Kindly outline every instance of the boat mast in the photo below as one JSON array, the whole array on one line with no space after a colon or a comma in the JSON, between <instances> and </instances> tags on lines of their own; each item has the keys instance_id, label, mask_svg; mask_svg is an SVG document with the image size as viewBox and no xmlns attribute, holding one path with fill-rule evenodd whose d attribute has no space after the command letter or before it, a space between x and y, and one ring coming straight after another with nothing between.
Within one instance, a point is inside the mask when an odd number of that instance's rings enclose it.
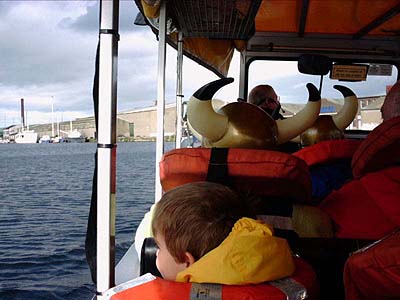
<instances>
[{"instance_id":1,"label":"boat mast","mask_svg":"<svg viewBox=\"0 0 400 300\"><path fill-rule=\"evenodd\" d=\"M58 112L56 115L57 129L57 136L60 137L60 126Z\"/></svg>"},{"instance_id":2,"label":"boat mast","mask_svg":"<svg viewBox=\"0 0 400 300\"><path fill-rule=\"evenodd\" d=\"M182 101L183 97L182 90L182 83L183 51L183 35L181 31L178 33L177 50L177 75L176 98L176 140L175 147L176 149L181 148L182 132Z\"/></svg>"},{"instance_id":3,"label":"boat mast","mask_svg":"<svg viewBox=\"0 0 400 300\"><path fill-rule=\"evenodd\" d=\"M165 103L165 77L166 55L166 1L161 1L159 20L159 33L158 56L157 97L157 126L156 149L156 156L155 197L155 201L158 201L161 197L162 191L160 182L160 178L159 163L161 159L164 152L164 125Z\"/></svg>"},{"instance_id":4,"label":"boat mast","mask_svg":"<svg viewBox=\"0 0 400 300\"><path fill-rule=\"evenodd\" d=\"M99 59L99 83L98 92L99 96L98 111L98 141L97 148L98 154L97 161L98 165L97 180L97 257L96 261L97 265L97 300L105 299L104 292L115 285L115 213L116 171L116 124L117 90L117 72L118 44L119 36L118 32L119 12L119 0L101 0L100 4Z\"/></svg>"},{"instance_id":5,"label":"boat mast","mask_svg":"<svg viewBox=\"0 0 400 300\"><path fill-rule=\"evenodd\" d=\"M52 114L51 118L52 122L52 137L56 136L55 135L54 128L54 101L53 96L51 96L52 100Z\"/></svg>"}]
</instances>

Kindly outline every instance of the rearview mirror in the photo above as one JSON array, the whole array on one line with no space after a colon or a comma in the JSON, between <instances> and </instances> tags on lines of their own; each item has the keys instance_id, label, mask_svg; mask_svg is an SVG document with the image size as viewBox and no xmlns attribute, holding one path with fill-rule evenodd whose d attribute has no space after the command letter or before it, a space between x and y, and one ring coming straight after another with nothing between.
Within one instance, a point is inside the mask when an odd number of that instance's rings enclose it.
<instances>
[{"instance_id":1,"label":"rearview mirror","mask_svg":"<svg viewBox=\"0 0 400 300\"><path fill-rule=\"evenodd\" d=\"M305 55L301 55L298 61L298 69L300 73L311 75L327 75L330 71L332 67L332 60L328 57L320 55L310 54L303 54Z\"/></svg>"}]
</instances>

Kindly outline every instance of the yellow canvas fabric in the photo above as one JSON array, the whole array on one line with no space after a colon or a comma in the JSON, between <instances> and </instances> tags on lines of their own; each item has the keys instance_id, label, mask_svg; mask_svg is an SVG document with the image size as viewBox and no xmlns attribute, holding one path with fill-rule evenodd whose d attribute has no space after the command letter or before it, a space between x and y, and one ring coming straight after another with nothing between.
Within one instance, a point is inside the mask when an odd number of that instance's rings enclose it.
<instances>
[{"instance_id":1,"label":"yellow canvas fabric","mask_svg":"<svg viewBox=\"0 0 400 300\"><path fill-rule=\"evenodd\" d=\"M235 47L234 41L228 40L212 40L205 38L186 38L183 43L185 51L190 55L194 57L215 69L220 73L227 77L229 68L233 55Z\"/></svg>"},{"instance_id":2,"label":"yellow canvas fabric","mask_svg":"<svg viewBox=\"0 0 400 300\"><path fill-rule=\"evenodd\" d=\"M292 275L295 269L291 252L286 240L279 238L273 236L272 228L261 221L255 220L248 218L243 218L236 222L229 236L216 248L208 253L189 267L177 275L176 281L181 282L214 283L233 285L240 285L255 284L274 280Z\"/></svg>"},{"instance_id":3,"label":"yellow canvas fabric","mask_svg":"<svg viewBox=\"0 0 400 300\"><path fill-rule=\"evenodd\" d=\"M148 18L158 18L159 16L161 0L141 0L141 4L143 8L144 15Z\"/></svg>"},{"instance_id":4,"label":"yellow canvas fabric","mask_svg":"<svg viewBox=\"0 0 400 300\"><path fill-rule=\"evenodd\" d=\"M205 66L217 71L220 75L227 76L230 64L235 48L235 41L229 40L212 40L205 38L189 38L185 37L184 40L183 47L185 54L189 56ZM161 0L141 0L144 15L148 18L158 18L159 16ZM172 33L170 36L171 42L176 45L177 37L176 33ZM236 41L241 48L237 49L245 49L244 42Z\"/></svg>"}]
</instances>

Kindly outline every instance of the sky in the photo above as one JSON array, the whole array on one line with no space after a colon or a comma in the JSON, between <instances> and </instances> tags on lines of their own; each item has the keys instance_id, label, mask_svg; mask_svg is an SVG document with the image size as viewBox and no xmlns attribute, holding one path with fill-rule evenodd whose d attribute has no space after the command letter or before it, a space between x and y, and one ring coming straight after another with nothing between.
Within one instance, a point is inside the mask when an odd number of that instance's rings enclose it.
<instances>
[{"instance_id":1,"label":"sky","mask_svg":"<svg viewBox=\"0 0 400 300\"><path fill-rule=\"evenodd\" d=\"M20 123L20 99L24 98L28 124L49 123L57 120L64 121L93 115L92 90L96 49L98 37L99 1L7 1L1 0L0 5L0 54L0 127ZM133 22L138 12L133 0L122 0L120 4L120 32L118 74L118 111L122 111L151 106L155 103L157 88L156 78L157 74L158 44L155 36L147 26L136 26ZM217 79L217 76L185 58L183 71L184 75L196 74L196 80L183 81L185 97L205 83ZM167 74L166 99L168 103L175 101L176 75L176 51L168 46L167 53Z\"/></svg>"},{"instance_id":2,"label":"sky","mask_svg":"<svg viewBox=\"0 0 400 300\"><path fill-rule=\"evenodd\" d=\"M0 7L0 116L0 128L15 124L20 124L20 99L24 98L27 124L36 124L70 120L94 115L92 92L96 49L98 40L99 0L85 1L36 1L0 0ZM158 43L155 36L147 26L133 25L138 10L133 0L120 0L120 33L118 65L118 112L151 106L155 104L157 93L157 81ZM306 77L281 79L298 67L293 62L291 66L277 62L269 68L262 62L250 66L249 86L268 83L273 86L283 102L305 102L307 98L305 83L316 80ZM219 78L214 74L189 59L184 58L183 71L183 89L184 99L188 99L200 86ZM176 51L168 46L167 50L166 87L166 103L175 102L176 86ZM385 94L386 78L377 78L372 84L364 82L360 86L360 96ZM224 87L214 97L230 102L236 101L238 94L238 84L237 80L232 84ZM237 52L233 58L228 76L238 78L239 56ZM342 97L332 86L332 82L325 87L325 97ZM345 83L351 88L356 83Z\"/></svg>"}]
</instances>

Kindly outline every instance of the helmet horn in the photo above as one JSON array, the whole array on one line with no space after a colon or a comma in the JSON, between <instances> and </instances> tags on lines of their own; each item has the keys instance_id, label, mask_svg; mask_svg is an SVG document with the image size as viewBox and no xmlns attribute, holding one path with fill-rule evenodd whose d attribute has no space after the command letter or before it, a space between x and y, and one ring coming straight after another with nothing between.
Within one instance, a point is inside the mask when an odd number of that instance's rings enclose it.
<instances>
[{"instance_id":1,"label":"helmet horn","mask_svg":"<svg viewBox=\"0 0 400 300\"><path fill-rule=\"evenodd\" d=\"M338 85L334 85L333 87L340 92L341 92L344 97L344 104L340 111L336 115L332 116L333 121L338 129L343 130L348 127L355 117L357 113L358 109L358 101L357 97L354 92L350 89L344 86Z\"/></svg>"},{"instance_id":2,"label":"helmet horn","mask_svg":"<svg viewBox=\"0 0 400 300\"><path fill-rule=\"evenodd\" d=\"M224 86L233 82L233 78L223 78L218 80L208 83L196 91L191 97L188 103L187 113L189 126L198 134L211 141L217 141L224 135L228 128L228 118L224 115L216 113L212 106L212 98L217 91Z\"/></svg>"},{"instance_id":3,"label":"helmet horn","mask_svg":"<svg viewBox=\"0 0 400 300\"><path fill-rule=\"evenodd\" d=\"M292 139L297 136L308 128L313 125L319 114L321 105L321 97L319 91L313 84L309 83L306 86L308 90L309 96L308 102L305 107L294 116L290 118L281 120L276 120L277 125L278 129L278 144L284 143Z\"/></svg>"}]
</instances>

